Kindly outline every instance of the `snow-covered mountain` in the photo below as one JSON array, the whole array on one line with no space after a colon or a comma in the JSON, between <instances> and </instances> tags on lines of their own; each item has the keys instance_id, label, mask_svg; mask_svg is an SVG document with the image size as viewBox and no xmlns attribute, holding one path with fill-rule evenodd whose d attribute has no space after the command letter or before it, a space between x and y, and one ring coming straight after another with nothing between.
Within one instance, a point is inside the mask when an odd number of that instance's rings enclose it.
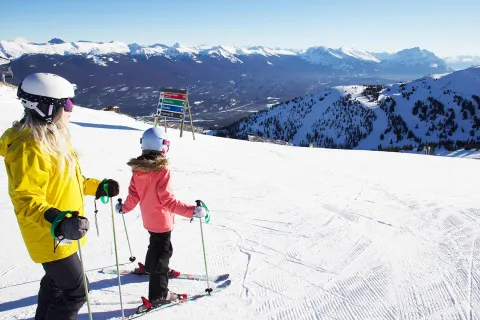
<instances>
[{"instance_id":1,"label":"snow-covered mountain","mask_svg":"<svg viewBox=\"0 0 480 320\"><path fill-rule=\"evenodd\" d=\"M464 63L466 68L480 61L480 56L464 56L448 57L441 59L431 52L417 47L400 51L396 53L377 53L364 51L354 48L343 47L336 49L321 46L304 49L292 49L272 48L261 46L252 46L240 47L220 45L214 46L201 45L197 46L185 46L179 43L170 46L163 44L156 44L143 46L135 43L127 44L118 41L104 42L79 41L67 43L57 37L45 43L35 43L22 38L12 40L0 41L0 57L6 61L17 59L24 55L40 54L57 55L108 55L121 54L155 56L164 56L174 59L187 56L194 59L199 56L208 56L224 58L234 62L241 62L240 56L257 55L266 57L273 56L297 56L314 64L328 65L340 69L352 69L352 66L346 65L346 61L355 61L372 62L380 64L389 60L389 65L394 62L403 63L408 65L427 64L440 68L443 63L458 67L458 63Z\"/></svg>"},{"instance_id":2,"label":"snow-covered mountain","mask_svg":"<svg viewBox=\"0 0 480 320\"><path fill-rule=\"evenodd\" d=\"M139 116L146 116L152 113L158 100L158 89L163 86L188 88L194 107L195 119L207 127L212 127L229 124L254 111L262 110L272 103L315 92L334 86L360 83L375 84L412 80L426 75L448 72L449 68L444 61L428 51L416 47L393 54L377 54L346 47L335 49L323 47L315 47L299 50L293 49L271 48L260 46L238 47L221 45L217 46L187 46L177 43L172 46L161 44L145 45L116 42L97 42L85 41L67 42L57 38L44 43L34 43L24 39L0 41L0 62L12 68L15 78L8 81L17 85L21 79L32 72L40 71L57 73L76 83L79 89L77 99L83 105L90 108L100 109L110 105L118 105L123 112Z\"/></svg>"},{"instance_id":3,"label":"snow-covered mountain","mask_svg":"<svg viewBox=\"0 0 480 320\"><path fill-rule=\"evenodd\" d=\"M459 70L468 68L474 66L476 66L480 65L480 56L474 56L462 55L460 56L456 56L443 58L449 67L455 70Z\"/></svg>"},{"instance_id":4,"label":"snow-covered mountain","mask_svg":"<svg viewBox=\"0 0 480 320\"><path fill-rule=\"evenodd\" d=\"M386 53L372 54L373 56L382 61L380 68L384 73L392 72L392 74L403 74L407 75L419 70L423 70L427 74L433 70L433 73L441 73L448 69L447 63L432 52L416 47L415 48L407 49L391 54Z\"/></svg>"},{"instance_id":5,"label":"snow-covered mountain","mask_svg":"<svg viewBox=\"0 0 480 320\"><path fill-rule=\"evenodd\" d=\"M0 41L0 57L10 61L19 58L24 55L40 54L57 55L110 55L121 54L155 56L164 56L174 59L182 57L189 57L195 59L200 56L208 56L224 58L234 63L241 62L241 56L258 55L266 57L277 56L297 56L314 64L319 64L340 69L353 69L352 65L347 65L348 61L371 62L381 64L387 61L391 64L395 62L408 65L429 64L436 68L440 68L443 60L439 58L432 52L418 48L405 49L396 53L372 53L354 48L343 47L336 49L321 46L304 49L292 49L270 48L262 46L237 47L224 45L212 46L203 45L197 46L185 46L179 43L169 46L162 44L156 44L143 46L135 43L131 44L116 41L106 42L77 41L67 43L60 39L55 38L45 43L34 43L22 38L18 38L10 41ZM446 58L445 60L452 63L474 61L480 57L464 56Z\"/></svg>"},{"instance_id":6,"label":"snow-covered mountain","mask_svg":"<svg viewBox=\"0 0 480 320\"><path fill-rule=\"evenodd\" d=\"M67 43L60 39L55 38L45 43L33 43L21 38L7 41L0 41L0 57L4 61L11 61L26 55L40 54L53 55L86 55L93 59L93 56L127 54L133 56L143 55L147 56L163 56L173 60L186 57L198 61L199 57L206 56L226 59L233 63L243 63L242 57L256 55L265 57L294 56L313 64L318 64L340 70L349 71L355 71L359 64L371 62L371 66L389 61L383 68L388 70L389 66L396 65L425 65L442 70L444 62L431 52L417 48L403 50L396 53L371 53L353 48L343 47L336 49L321 46L298 50L292 49L270 48L262 46L237 47L233 46L211 46L203 45L190 47L177 43L172 46L161 44L156 44L144 46L135 43L129 44L113 41L107 43L101 42L80 41ZM107 66L109 62L101 61L103 66ZM362 70L367 73L372 70Z\"/></svg>"},{"instance_id":7,"label":"snow-covered mountain","mask_svg":"<svg viewBox=\"0 0 480 320\"><path fill-rule=\"evenodd\" d=\"M6 41L0 41L0 55L7 59L12 60L17 59L24 55L38 54L59 55L104 55L127 54L134 56L138 55L157 56L165 56L173 59L185 56L193 58L208 55L231 59L237 56L259 55L267 57L269 56L290 55L301 55L301 50L276 49L260 46L241 47L225 46L208 46L204 45L191 47L176 43L172 46L168 46L163 44L156 44L144 46L134 43L128 45L122 42L112 41L107 43L103 42L79 41L67 43L60 39L55 38L45 43L34 43L22 38Z\"/></svg>"},{"instance_id":8,"label":"snow-covered mountain","mask_svg":"<svg viewBox=\"0 0 480 320\"><path fill-rule=\"evenodd\" d=\"M194 57L204 55L220 56L229 59L235 56L260 55L267 57L283 55L298 56L304 57L317 64L318 62L314 55L325 55L339 59L349 58L379 62L381 62L370 54L353 48L350 49L346 48L332 49L323 47L314 47L304 50L272 48L261 46L235 47L236 46L211 46L203 45L190 47L177 43L172 46L168 46L163 44L156 44L144 46L135 43L130 44L114 41L106 43L104 42L98 42L80 41L67 43L60 39L55 38L45 43L34 43L22 38L6 41L0 41L0 54L11 60L19 58L23 55L34 54L54 54L58 55L91 54L95 54L99 55L103 54L160 55L175 58L182 56Z\"/></svg>"},{"instance_id":9,"label":"snow-covered mountain","mask_svg":"<svg viewBox=\"0 0 480 320\"><path fill-rule=\"evenodd\" d=\"M308 145L333 148L376 149L402 148L411 150L421 148L427 143L440 144L447 148L456 149L468 144L480 144L480 66L467 69L446 74L427 76L411 82L386 85L368 85L340 86L325 90L319 93L293 99L276 105L267 110L258 112L233 124L225 129L211 133L243 139L247 139L249 135L290 142L296 145Z\"/></svg>"},{"instance_id":10,"label":"snow-covered mountain","mask_svg":"<svg viewBox=\"0 0 480 320\"><path fill-rule=\"evenodd\" d=\"M382 61L390 61L388 62L396 61L400 61L406 63L410 65L414 65L418 63L423 63L428 62L433 63L440 59L433 53L427 50L424 50L418 47L414 47L416 48L406 49L402 50L396 53L385 53L387 52L379 53L371 53L371 55Z\"/></svg>"},{"instance_id":11,"label":"snow-covered mountain","mask_svg":"<svg viewBox=\"0 0 480 320\"><path fill-rule=\"evenodd\" d=\"M331 66L335 69L350 71L354 70L358 68L358 64L367 63L373 64L380 63L382 62L370 54L353 48L344 48L334 49L323 47L312 47L301 53L301 58L313 64L319 64L325 66ZM366 70L361 70L361 72L366 72Z\"/></svg>"}]
</instances>

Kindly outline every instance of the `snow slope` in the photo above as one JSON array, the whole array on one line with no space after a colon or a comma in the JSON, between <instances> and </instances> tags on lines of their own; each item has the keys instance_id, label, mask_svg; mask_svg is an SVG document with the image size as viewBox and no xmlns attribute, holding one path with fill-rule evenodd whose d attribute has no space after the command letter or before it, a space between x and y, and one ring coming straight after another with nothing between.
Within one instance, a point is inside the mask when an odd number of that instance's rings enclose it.
<instances>
[{"instance_id":1,"label":"snow slope","mask_svg":"<svg viewBox=\"0 0 480 320\"><path fill-rule=\"evenodd\" d=\"M204 320L279 319L285 320L346 319L475 319L480 317L480 206L478 200L478 185L473 178L480 174L478 162L474 160L406 154L290 147L197 135L195 142L187 132L181 139L178 131L169 129L174 188L178 198L190 202L200 197L211 209L212 221L204 226L209 272L213 274L229 272L233 285L221 294L148 315L142 319ZM125 197L130 175L126 161L139 153L139 138L146 125L122 115L77 107L73 112L71 128L84 175L101 178L110 177L117 179L122 187L121 196ZM4 169L0 169L0 249L2 253L0 264L0 319L33 319L39 282L43 272L41 266L31 262L24 246L7 192L7 177ZM98 269L115 263L110 205L99 204L98 217L100 236L95 233L93 198L87 198L86 211L92 223L83 253L92 291L90 297L95 320L120 317L117 277L99 273ZM190 273L202 273L204 269L198 224L179 217L173 235L174 252L170 266ZM137 210L125 216L134 255L142 261L146 251L148 239ZM147 294L147 279L122 275L123 302L128 313L138 304L140 295ZM0 86L1 131L5 130L23 111L14 96L14 89ZM121 217L114 216L121 262L128 262L129 253ZM172 280L170 289L190 293L204 290L206 283ZM88 319L86 305L78 319Z\"/></svg>"}]
</instances>

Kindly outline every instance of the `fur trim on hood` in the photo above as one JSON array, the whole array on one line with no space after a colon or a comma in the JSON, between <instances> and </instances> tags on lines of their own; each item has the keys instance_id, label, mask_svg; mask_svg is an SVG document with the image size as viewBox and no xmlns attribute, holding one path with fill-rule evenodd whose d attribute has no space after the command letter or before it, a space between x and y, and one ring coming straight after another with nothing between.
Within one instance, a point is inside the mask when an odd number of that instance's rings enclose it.
<instances>
[{"instance_id":1,"label":"fur trim on hood","mask_svg":"<svg viewBox=\"0 0 480 320\"><path fill-rule=\"evenodd\" d=\"M127 163L134 171L149 172L154 171L158 171L162 170L168 166L168 159L162 156L149 156L143 155L139 157L132 159Z\"/></svg>"}]
</instances>

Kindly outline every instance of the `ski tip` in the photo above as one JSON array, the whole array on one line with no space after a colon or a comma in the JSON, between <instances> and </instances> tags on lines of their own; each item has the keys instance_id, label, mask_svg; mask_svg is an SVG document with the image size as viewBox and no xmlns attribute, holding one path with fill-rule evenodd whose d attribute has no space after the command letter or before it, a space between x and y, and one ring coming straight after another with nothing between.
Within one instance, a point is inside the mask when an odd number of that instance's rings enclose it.
<instances>
[{"instance_id":1,"label":"ski tip","mask_svg":"<svg viewBox=\"0 0 480 320\"><path fill-rule=\"evenodd\" d=\"M231 279L227 280L221 284L216 287L218 288L224 288L230 285L231 284L231 280L229 280Z\"/></svg>"},{"instance_id":2,"label":"ski tip","mask_svg":"<svg viewBox=\"0 0 480 320\"><path fill-rule=\"evenodd\" d=\"M224 281L228 279L230 275L228 274L224 274L219 276L218 277L215 281L215 283L218 283Z\"/></svg>"}]
</instances>

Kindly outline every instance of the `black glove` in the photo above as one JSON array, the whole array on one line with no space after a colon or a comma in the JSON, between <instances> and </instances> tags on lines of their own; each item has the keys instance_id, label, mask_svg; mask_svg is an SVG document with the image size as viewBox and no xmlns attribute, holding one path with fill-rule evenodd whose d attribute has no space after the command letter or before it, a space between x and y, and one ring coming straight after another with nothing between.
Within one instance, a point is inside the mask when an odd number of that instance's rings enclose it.
<instances>
[{"instance_id":1,"label":"black glove","mask_svg":"<svg viewBox=\"0 0 480 320\"><path fill-rule=\"evenodd\" d=\"M109 179L104 182L102 181L99 185L96 192L96 196L95 199L98 199L103 196L107 196L107 192L106 194L104 187L104 184L107 184L108 196L110 197L114 197L118 195L119 193L119 185L117 181L110 179Z\"/></svg>"},{"instance_id":2,"label":"black glove","mask_svg":"<svg viewBox=\"0 0 480 320\"><path fill-rule=\"evenodd\" d=\"M71 240L77 240L82 238L87 232L89 228L89 222L87 218L79 216L79 212L75 211L71 213L72 217L68 218L67 217L63 218L60 222L58 222L55 228L54 233L57 238L63 238ZM55 218L61 213L58 209L50 208L45 212L44 216L46 220L52 223L55 223Z\"/></svg>"}]
</instances>

